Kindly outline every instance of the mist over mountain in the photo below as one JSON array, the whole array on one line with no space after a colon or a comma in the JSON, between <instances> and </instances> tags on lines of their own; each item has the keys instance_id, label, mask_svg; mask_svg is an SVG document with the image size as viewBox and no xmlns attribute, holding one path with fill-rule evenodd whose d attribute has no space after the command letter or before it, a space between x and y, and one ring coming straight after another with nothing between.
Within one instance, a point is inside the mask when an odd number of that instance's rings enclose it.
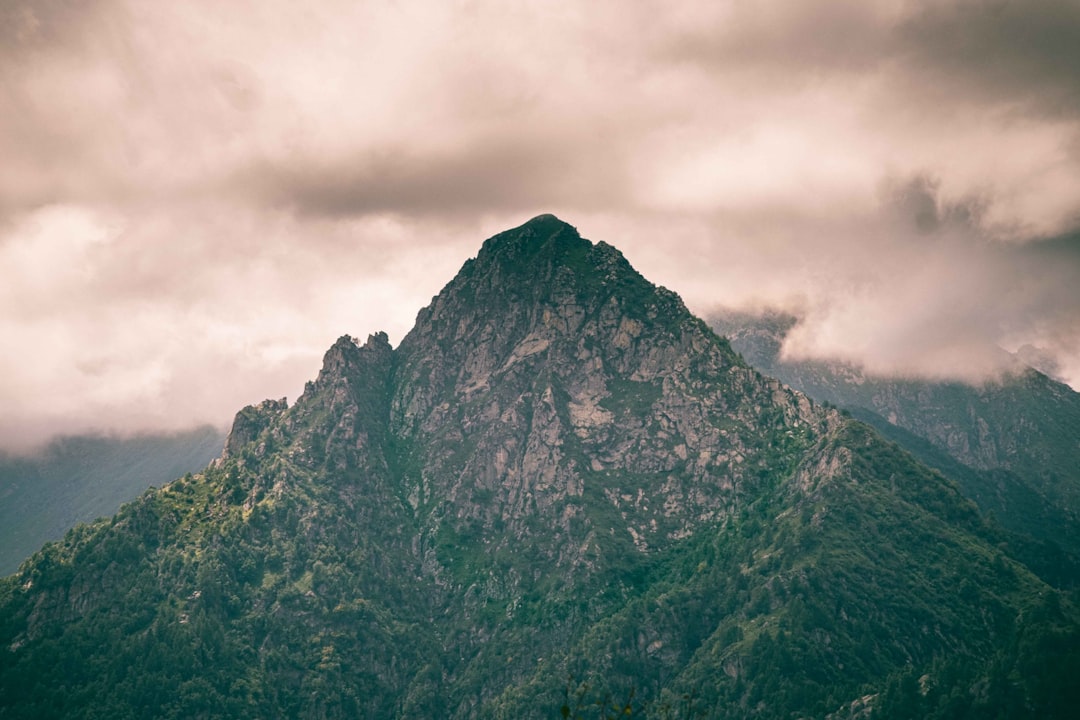
<instances>
[{"instance_id":1,"label":"mist over mountain","mask_svg":"<svg viewBox=\"0 0 1080 720\"><path fill-rule=\"evenodd\" d=\"M607 711L648 718L843 717L1069 716L1079 699L1071 679L1080 668L1080 618L1074 596L1019 553L1016 534L985 518L957 485L869 427L756 371L673 293L644 279L611 244L590 242L555 216L545 215L490 238L431 302L396 349L380 331L361 342L344 335L325 353L322 369L293 404L271 399L239 411L222 454L203 471L145 493L112 518L76 528L0 582L0 716L12 717L546 718Z\"/></svg>"},{"instance_id":2,"label":"mist over mountain","mask_svg":"<svg viewBox=\"0 0 1080 720\"><path fill-rule=\"evenodd\" d=\"M58 540L74 525L116 513L122 504L135 498L152 485L161 486L188 472L198 471L220 453L225 434L223 430L206 426L181 433L120 438L101 436L71 436L57 439L30 455L0 455L0 575L14 572L20 563L47 541Z\"/></svg>"},{"instance_id":3,"label":"mist over mountain","mask_svg":"<svg viewBox=\"0 0 1080 720\"><path fill-rule=\"evenodd\" d=\"M710 325L726 337L751 365L819 401L842 407L919 456L921 460L957 479L967 494L985 510L1012 527L1080 552L1080 440L1080 393L1021 362L1025 356L1013 359L1014 370L980 383L942 382L875 375L851 363L784 358L784 340L797 323L795 316L774 312L755 314L728 311L711 314Z\"/></svg>"}]
</instances>

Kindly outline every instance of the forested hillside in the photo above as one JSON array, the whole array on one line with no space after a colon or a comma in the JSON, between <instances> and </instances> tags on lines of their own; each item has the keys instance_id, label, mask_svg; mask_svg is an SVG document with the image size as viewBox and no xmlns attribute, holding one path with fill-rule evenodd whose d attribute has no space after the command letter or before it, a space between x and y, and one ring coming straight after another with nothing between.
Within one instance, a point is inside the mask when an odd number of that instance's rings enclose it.
<instances>
[{"instance_id":1,"label":"forested hillside","mask_svg":"<svg viewBox=\"0 0 1080 720\"><path fill-rule=\"evenodd\" d=\"M71 718L519 718L596 717L601 702L625 715L650 718L933 717L1070 717L1080 699L1070 679L1080 672L1080 618L1073 594L1046 581L1013 544L1014 535L982 515L956 484L874 430L753 370L673 293L645 281L611 245L589 242L556 217L542 216L490 239L421 314L397 349L379 332L362 344L344 336L327 351L322 370L293 405L271 400L239 412L221 459L127 505L113 518L78 527L0 583L0 718Z\"/></svg>"}]
</instances>

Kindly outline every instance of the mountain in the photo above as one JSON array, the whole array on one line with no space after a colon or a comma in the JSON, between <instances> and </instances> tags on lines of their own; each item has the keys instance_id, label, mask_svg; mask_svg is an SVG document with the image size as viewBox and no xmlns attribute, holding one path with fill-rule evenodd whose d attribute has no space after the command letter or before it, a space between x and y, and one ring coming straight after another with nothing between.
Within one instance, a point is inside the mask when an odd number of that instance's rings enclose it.
<instances>
[{"instance_id":1,"label":"mountain","mask_svg":"<svg viewBox=\"0 0 1080 720\"><path fill-rule=\"evenodd\" d=\"M957 480L966 494L1008 527L1080 556L1080 393L1030 367L979 385L870 376L857 366L841 362L781 359L781 346L797 318L781 313L752 314L729 312L713 314L709 324L729 340L751 365L821 402L841 407L917 455L920 460ZM1044 552L1054 553L1054 547L1045 547Z\"/></svg>"},{"instance_id":2,"label":"mountain","mask_svg":"<svg viewBox=\"0 0 1080 720\"><path fill-rule=\"evenodd\" d=\"M868 428L756 372L671 292L648 283L609 244L589 242L556 217L542 216L490 239L426 308L396 349L382 333L336 341L294 405L273 399L239 412L221 457L202 472L149 491L111 519L78 527L0 582L0 717L532 718L604 717L951 717L982 714L1070 716L1078 698L1071 681L1080 666L1080 617L1072 596L1047 584L1015 556L1003 530L985 520L952 482Z\"/></svg>"},{"instance_id":3,"label":"mountain","mask_svg":"<svg viewBox=\"0 0 1080 720\"><path fill-rule=\"evenodd\" d=\"M115 513L123 503L135 498L152 485L163 485L183 474L201 469L220 452L225 438L225 431L206 426L180 433L157 435L150 434L127 438L82 435L55 439L42 449L30 455L0 455L0 574L9 574L45 542L62 538L65 532L77 524Z\"/></svg>"}]
</instances>

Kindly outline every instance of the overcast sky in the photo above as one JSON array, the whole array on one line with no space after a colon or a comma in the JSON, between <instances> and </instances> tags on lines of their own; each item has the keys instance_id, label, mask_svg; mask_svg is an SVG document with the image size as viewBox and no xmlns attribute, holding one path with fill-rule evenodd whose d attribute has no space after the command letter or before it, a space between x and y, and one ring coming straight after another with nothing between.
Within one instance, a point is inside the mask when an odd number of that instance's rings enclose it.
<instances>
[{"instance_id":1,"label":"overcast sky","mask_svg":"<svg viewBox=\"0 0 1080 720\"><path fill-rule=\"evenodd\" d=\"M873 371L978 379L998 371L1003 349L1037 348L1074 387L1080 387L1080 175L1080 4L1072 0L902 2L898 0L484 2L199 0L171 3L112 0L0 0L0 446L25 446L59 432L180 428L203 420L224 425L243 404L299 393L335 337L385 331L398 343L418 312L487 237L542 212L554 212L589 238L613 243L650 279L676 291L701 315L718 306L792 309L803 318L789 341L789 354L857 360Z\"/></svg>"}]
</instances>

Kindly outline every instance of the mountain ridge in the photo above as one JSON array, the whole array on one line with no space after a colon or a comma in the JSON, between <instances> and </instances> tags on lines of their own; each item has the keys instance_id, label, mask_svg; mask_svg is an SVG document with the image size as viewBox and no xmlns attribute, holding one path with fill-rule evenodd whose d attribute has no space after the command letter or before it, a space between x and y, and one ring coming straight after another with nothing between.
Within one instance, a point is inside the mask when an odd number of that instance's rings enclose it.
<instances>
[{"instance_id":1,"label":"mountain ridge","mask_svg":"<svg viewBox=\"0 0 1080 720\"><path fill-rule=\"evenodd\" d=\"M1075 429L1080 426L1080 394L1030 367L984 383L937 382L874 376L849 363L782 360L781 349L785 336L798 321L793 315L769 314L714 313L710 321L718 332L723 332L750 364L821 401L842 407L904 446L929 465L958 480L972 499L1012 529L1063 547L1075 555L1080 551L1080 523L1076 509L1080 491L1080 444L1076 442Z\"/></svg>"},{"instance_id":2,"label":"mountain ridge","mask_svg":"<svg viewBox=\"0 0 1080 720\"><path fill-rule=\"evenodd\" d=\"M684 696L709 718L823 716L862 702L880 717L932 716L955 697L974 713L989 707L1031 707L1048 716L1068 717L1069 685L1042 684L1076 669L1077 612L1072 600L1031 573L953 484L871 430L753 370L673 293L646 281L609 245L591 242L551 215L490 238L424 310L396 349L378 332L361 344L344 335L327 352L319 374L292 405L272 400L240 410L222 456L203 472L149 492L109 520L75 529L0 583L0 715L7 717L550 717L633 691L629 712L654 718L672 717ZM912 678L929 677L926 694L907 694ZM1050 674L1032 669L1052 652L1055 661Z\"/></svg>"}]
</instances>

